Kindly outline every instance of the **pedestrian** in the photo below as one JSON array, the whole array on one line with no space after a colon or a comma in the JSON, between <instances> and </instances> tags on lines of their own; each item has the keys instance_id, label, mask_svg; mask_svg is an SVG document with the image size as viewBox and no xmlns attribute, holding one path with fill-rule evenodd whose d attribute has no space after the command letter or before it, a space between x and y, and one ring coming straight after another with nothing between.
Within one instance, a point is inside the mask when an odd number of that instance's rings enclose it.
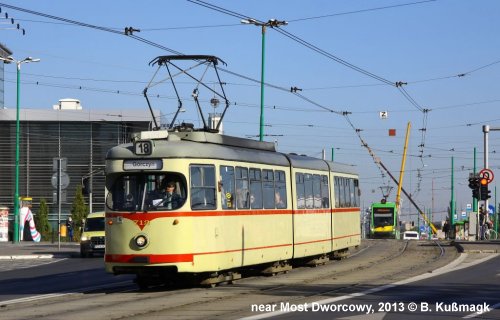
<instances>
[{"instance_id":1,"label":"pedestrian","mask_svg":"<svg viewBox=\"0 0 500 320\"><path fill-rule=\"evenodd\" d=\"M480 240L484 240L485 231L486 213L486 212L483 205L481 205L479 209L479 234L480 232L479 236Z\"/></svg>"},{"instance_id":2,"label":"pedestrian","mask_svg":"<svg viewBox=\"0 0 500 320\"><path fill-rule=\"evenodd\" d=\"M73 242L73 236L74 224L71 216L69 216L66 222L67 231L68 233L70 243L71 242Z\"/></svg>"},{"instance_id":3,"label":"pedestrian","mask_svg":"<svg viewBox=\"0 0 500 320\"><path fill-rule=\"evenodd\" d=\"M445 239L449 239L449 235L450 227L448 219L444 222L442 229L443 232L445 236Z\"/></svg>"}]
</instances>

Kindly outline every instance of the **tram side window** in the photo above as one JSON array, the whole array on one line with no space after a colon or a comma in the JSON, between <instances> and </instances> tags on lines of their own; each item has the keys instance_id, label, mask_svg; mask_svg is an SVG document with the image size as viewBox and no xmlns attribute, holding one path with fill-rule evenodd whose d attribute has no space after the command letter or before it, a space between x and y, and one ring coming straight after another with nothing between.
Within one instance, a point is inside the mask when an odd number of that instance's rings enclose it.
<instances>
[{"instance_id":1,"label":"tram side window","mask_svg":"<svg viewBox=\"0 0 500 320\"><path fill-rule=\"evenodd\" d=\"M360 192L359 185L359 181L360 180L354 179L354 190L355 202L354 206L359 207L360 205Z\"/></svg>"},{"instance_id":2,"label":"tram side window","mask_svg":"<svg viewBox=\"0 0 500 320\"><path fill-rule=\"evenodd\" d=\"M322 175L321 178L321 197L322 207L325 208L329 208L329 193L328 182L328 178L326 175Z\"/></svg>"},{"instance_id":3,"label":"tram side window","mask_svg":"<svg viewBox=\"0 0 500 320\"><path fill-rule=\"evenodd\" d=\"M235 176L234 167L230 166L220 166L221 196L221 204L223 209L235 209L236 205L235 204Z\"/></svg>"},{"instance_id":4,"label":"tram side window","mask_svg":"<svg viewBox=\"0 0 500 320\"><path fill-rule=\"evenodd\" d=\"M262 209L263 205L262 192L262 185L261 170L259 169L251 169L249 170L250 180L250 204L252 209Z\"/></svg>"},{"instance_id":5,"label":"tram side window","mask_svg":"<svg viewBox=\"0 0 500 320\"><path fill-rule=\"evenodd\" d=\"M274 174L275 186L275 204L277 209L287 208L287 203L286 182L286 178L285 173L284 171L276 170Z\"/></svg>"},{"instance_id":6,"label":"tram side window","mask_svg":"<svg viewBox=\"0 0 500 320\"><path fill-rule=\"evenodd\" d=\"M338 177L334 177L334 184L335 202L335 206L336 208L340 207L340 178Z\"/></svg>"},{"instance_id":7,"label":"tram side window","mask_svg":"<svg viewBox=\"0 0 500 320\"><path fill-rule=\"evenodd\" d=\"M314 208L320 208L322 207L321 198L321 180L320 175L314 174L313 177L313 199Z\"/></svg>"},{"instance_id":8,"label":"tram side window","mask_svg":"<svg viewBox=\"0 0 500 320\"><path fill-rule=\"evenodd\" d=\"M349 193L348 192L348 188L347 179L345 178L340 178L341 183L340 186L340 206L343 207L347 207Z\"/></svg>"},{"instance_id":9,"label":"tram side window","mask_svg":"<svg viewBox=\"0 0 500 320\"><path fill-rule=\"evenodd\" d=\"M248 168L240 167L236 167L236 202L237 208L242 209L248 209L250 204L248 177Z\"/></svg>"},{"instance_id":10,"label":"tram side window","mask_svg":"<svg viewBox=\"0 0 500 320\"><path fill-rule=\"evenodd\" d=\"M359 180L351 178L335 177L334 179L335 203L335 207L354 207L359 206Z\"/></svg>"},{"instance_id":11,"label":"tram side window","mask_svg":"<svg viewBox=\"0 0 500 320\"><path fill-rule=\"evenodd\" d=\"M348 179L346 178L341 178L342 180L342 187L343 191L340 192L343 193L343 201L341 205L343 207L348 207L349 205L350 199L349 192L349 188Z\"/></svg>"},{"instance_id":12,"label":"tram side window","mask_svg":"<svg viewBox=\"0 0 500 320\"><path fill-rule=\"evenodd\" d=\"M349 185L349 200L350 198L349 205L350 207L354 207L356 202L355 195L354 179L350 178L352 179L348 179Z\"/></svg>"},{"instance_id":13,"label":"tram side window","mask_svg":"<svg viewBox=\"0 0 500 320\"><path fill-rule=\"evenodd\" d=\"M302 173L296 173L296 183L297 203L297 208L300 209L304 209L305 207L305 187L304 174Z\"/></svg>"},{"instance_id":14,"label":"tram side window","mask_svg":"<svg viewBox=\"0 0 500 320\"><path fill-rule=\"evenodd\" d=\"M305 205L306 209L310 209L314 208L313 184L313 176L310 174L305 173L307 174L304 174L305 196Z\"/></svg>"},{"instance_id":15,"label":"tram side window","mask_svg":"<svg viewBox=\"0 0 500 320\"><path fill-rule=\"evenodd\" d=\"M263 197L264 207L266 209L274 209L275 207L275 195L274 178L274 174L272 170L262 170L263 193Z\"/></svg>"},{"instance_id":16,"label":"tram side window","mask_svg":"<svg viewBox=\"0 0 500 320\"><path fill-rule=\"evenodd\" d=\"M215 167L212 165L190 165L191 193L191 207L193 210L216 209L216 191Z\"/></svg>"}]
</instances>

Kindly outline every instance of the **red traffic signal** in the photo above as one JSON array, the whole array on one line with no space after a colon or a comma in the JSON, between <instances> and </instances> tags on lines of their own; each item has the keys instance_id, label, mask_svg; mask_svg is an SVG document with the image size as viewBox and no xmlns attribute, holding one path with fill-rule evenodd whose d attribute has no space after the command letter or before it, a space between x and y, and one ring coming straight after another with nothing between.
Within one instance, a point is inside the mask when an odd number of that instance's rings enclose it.
<instances>
[{"instance_id":1,"label":"red traffic signal","mask_svg":"<svg viewBox=\"0 0 500 320\"><path fill-rule=\"evenodd\" d=\"M481 178L480 181L480 185L483 186L488 185L489 183L488 179L484 178Z\"/></svg>"}]
</instances>

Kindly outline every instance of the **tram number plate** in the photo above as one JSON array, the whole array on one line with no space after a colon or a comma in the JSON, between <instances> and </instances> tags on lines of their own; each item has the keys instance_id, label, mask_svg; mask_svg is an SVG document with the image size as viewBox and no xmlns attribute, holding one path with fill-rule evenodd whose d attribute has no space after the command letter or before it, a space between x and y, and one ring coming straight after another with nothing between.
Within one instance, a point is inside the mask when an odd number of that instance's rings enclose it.
<instances>
[{"instance_id":1,"label":"tram number plate","mask_svg":"<svg viewBox=\"0 0 500 320\"><path fill-rule=\"evenodd\" d=\"M151 155L153 151L153 142L150 140L138 140L140 141L136 141L134 145L134 153L137 155Z\"/></svg>"}]
</instances>

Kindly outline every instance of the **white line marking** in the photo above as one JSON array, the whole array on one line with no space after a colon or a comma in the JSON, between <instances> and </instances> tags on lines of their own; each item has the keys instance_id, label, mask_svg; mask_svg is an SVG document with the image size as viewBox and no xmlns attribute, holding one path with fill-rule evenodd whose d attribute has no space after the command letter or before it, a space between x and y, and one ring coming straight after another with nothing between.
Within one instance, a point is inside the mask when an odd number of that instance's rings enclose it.
<instances>
[{"instance_id":1,"label":"white line marking","mask_svg":"<svg viewBox=\"0 0 500 320\"><path fill-rule=\"evenodd\" d=\"M357 293L353 293L348 295L316 301L310 303L327 304L340 301L363 296L378 292L399 286L433 277L439 275L473 266L499 256L499 254L493 254L477 260L458 266L461 263L466 259L468 253L462 253L459 258L456 259L447 265L430 272L407 279L399 281L389 284L367 290ZM242 318L239 320L249 320L264 319L288 313L293 311L275 311Z\"/></svg>"},{"instance_id":2,"label":"white line marking","mask_svg":"<svg viewBox=\"0 0 500 320\"><path fill-rule=\"evenodd\" d=\"M483 314L489 312L489 311L485 312L479 312L473 313L463 317L463 319L466 319L475 318L475 317ZM498 307L500 307L500 303L498 303L494 305L489 307L490 309L490 311L496 309Z\"/></svg>"}]
</instances>

